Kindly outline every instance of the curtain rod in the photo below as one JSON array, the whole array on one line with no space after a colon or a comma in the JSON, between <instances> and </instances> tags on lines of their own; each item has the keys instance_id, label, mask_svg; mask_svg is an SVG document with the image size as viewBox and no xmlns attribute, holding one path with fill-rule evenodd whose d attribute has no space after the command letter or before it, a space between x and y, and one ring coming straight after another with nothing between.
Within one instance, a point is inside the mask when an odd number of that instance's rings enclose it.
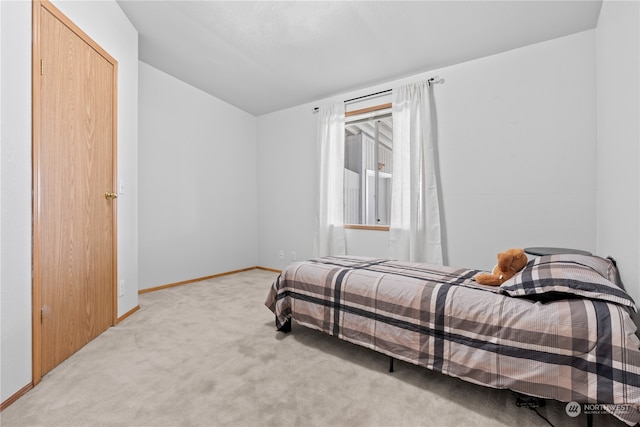
<instances>
[{"instance_id":1,"label":"curtain rod","mask_svg":"<svg viewBox=\"0 0 640 427\"><path fill-rule=\"evenodd\" d=\"M358 100L372 97L392 92L392 89L389 89L378 92L353 98L343 101L345 104L351 102ZM427 82L430 85L435 84L444 83L444 79L441 79L437 76L428 79ZM312 111L315 115L319 110L319 107L314 107Z\"/></svg>"},{"instance_id":2,"label":"curtain rod","mask_svg":"<svg viewBox=\"0 0 640 427\"><path fill-rule=\"evenodd\" d=\"M389 90L386 90L362 96L349 99L344 101L345 104L350 102L366 98L374 97L375 96L392 92L392 89L387 89Z\"/></svg>"}]
</instances>

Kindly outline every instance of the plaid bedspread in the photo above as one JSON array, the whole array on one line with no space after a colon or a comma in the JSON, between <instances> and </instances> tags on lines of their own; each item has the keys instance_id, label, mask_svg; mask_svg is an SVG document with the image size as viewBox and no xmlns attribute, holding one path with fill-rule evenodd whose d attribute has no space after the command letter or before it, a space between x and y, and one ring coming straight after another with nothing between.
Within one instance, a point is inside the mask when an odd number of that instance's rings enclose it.
<instances>
[{"instance_id":1,"label":"plaid bedspread","mask_svg":"<svg viewBox=\"0 0 640 427\"><path fill-rule=\"evenodd\" d=\"M603 404L605 409L630 425L640 422L640 343L635 334L636 328L625 307L607 302L578 298L543 303L501 295L497 288L479 285L472 278L479 272L475 270L357 257L326 257L290 265L274 282L264 304L276 315L276 325L282 325L291 317L298 323L393 357L478 384L566 402Z\"/></svg>"}]
</instances>

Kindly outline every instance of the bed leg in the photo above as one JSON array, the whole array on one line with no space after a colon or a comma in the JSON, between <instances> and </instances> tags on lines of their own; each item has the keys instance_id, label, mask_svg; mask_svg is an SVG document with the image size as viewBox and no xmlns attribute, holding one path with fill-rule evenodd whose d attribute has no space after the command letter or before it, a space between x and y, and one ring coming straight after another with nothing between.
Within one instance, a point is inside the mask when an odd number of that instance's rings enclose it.
<instances>
[{"instance_id":1,"label":"bed leg","mask_svg":"<svg viewBox=\"0 0 640 427\"><path fill-rule=\"evenodd\" d=\"M593 414L589 413L588 415L587 413L587 427L593 427Z\"/></svg>"},{"instance_id":2,"label":"bed leg","mask_svg":"<svg viewBox=\"0 0 640 427\"><path fill-rule=\"evenodd\" d=\"M390 357L389 371L390 373L394 372L394 358L392 357Z\"/></svg>"},{"instance_id":3,"label":"bed leg","mask_svg":"<svg viewBox=\"0 0 640 427\"><path fill-rule=\"evenodd\" d=\"M277 331L285 333L287 333L291 331L291 318L288 318L285 322L285 323L279 326L277 319L276 320L276 327Z\"/></svg>"}]
</instances>

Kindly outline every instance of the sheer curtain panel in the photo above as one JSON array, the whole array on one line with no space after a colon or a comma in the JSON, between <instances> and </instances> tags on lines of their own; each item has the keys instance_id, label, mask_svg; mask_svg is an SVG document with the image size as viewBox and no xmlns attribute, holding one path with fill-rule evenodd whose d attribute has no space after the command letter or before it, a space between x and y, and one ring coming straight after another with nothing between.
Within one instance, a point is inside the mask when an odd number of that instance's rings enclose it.
<instances>
[{"instance_id":1,"label":"sheer curtain panel","mask_svg":"<svg viewBox=\"0 0 640 427\"><path fill-rule=\"evenodd\" d=\"M343 214L344 210L344 150L345 128L345 108L343 103L340 103L319 108L319 113L317 137L317 144L319 164L319 182L318 193L319 207L316 220L316 230L314 238L314 248L315 256L344 255L346 251Z\"/></svg>"},{"instance_id":2,"label":"sheer curtain panel","mask_svg":"<svg viewBox=\"0 0 640 427\"><path fill-rule=\"evenodd\" d=\"M433 105L433 90L427 81L402 86L393 90L393 168L390 231L390 257L394 259L442 265L443 261L438 187L437 164L435 141Z\"/></svg>"}]
</instances>

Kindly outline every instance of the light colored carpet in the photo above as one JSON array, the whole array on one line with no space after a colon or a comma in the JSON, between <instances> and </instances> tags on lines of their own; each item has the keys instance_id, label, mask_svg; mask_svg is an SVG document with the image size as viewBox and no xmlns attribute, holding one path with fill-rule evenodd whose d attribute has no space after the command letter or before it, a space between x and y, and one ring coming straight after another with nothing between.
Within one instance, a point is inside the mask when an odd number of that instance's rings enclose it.
<instances>
[{"instance_id":1,"label":"light colored carpet","mask_svg":"<svg viewBox=\"0 0 640 427\"><path fill-rule=\"evenodd\" d=\"M396 372L388 373L388 357L295 324L290 334L275 332L273 315L263 304L268 289L276 274L259 269L140 295L140 310L120 324L111 328L44 377L39 385L1 413L1 426L391 426L547 426L532 410L516 407L514 395L510 391L485 388L402 362L396 362ZM561 402L549 402L540 411L556 426L586 426L585 416L574 419L567 416ZM625 425L608 415L596 415L594 426Z\"/></svg>"}]
</instances>

